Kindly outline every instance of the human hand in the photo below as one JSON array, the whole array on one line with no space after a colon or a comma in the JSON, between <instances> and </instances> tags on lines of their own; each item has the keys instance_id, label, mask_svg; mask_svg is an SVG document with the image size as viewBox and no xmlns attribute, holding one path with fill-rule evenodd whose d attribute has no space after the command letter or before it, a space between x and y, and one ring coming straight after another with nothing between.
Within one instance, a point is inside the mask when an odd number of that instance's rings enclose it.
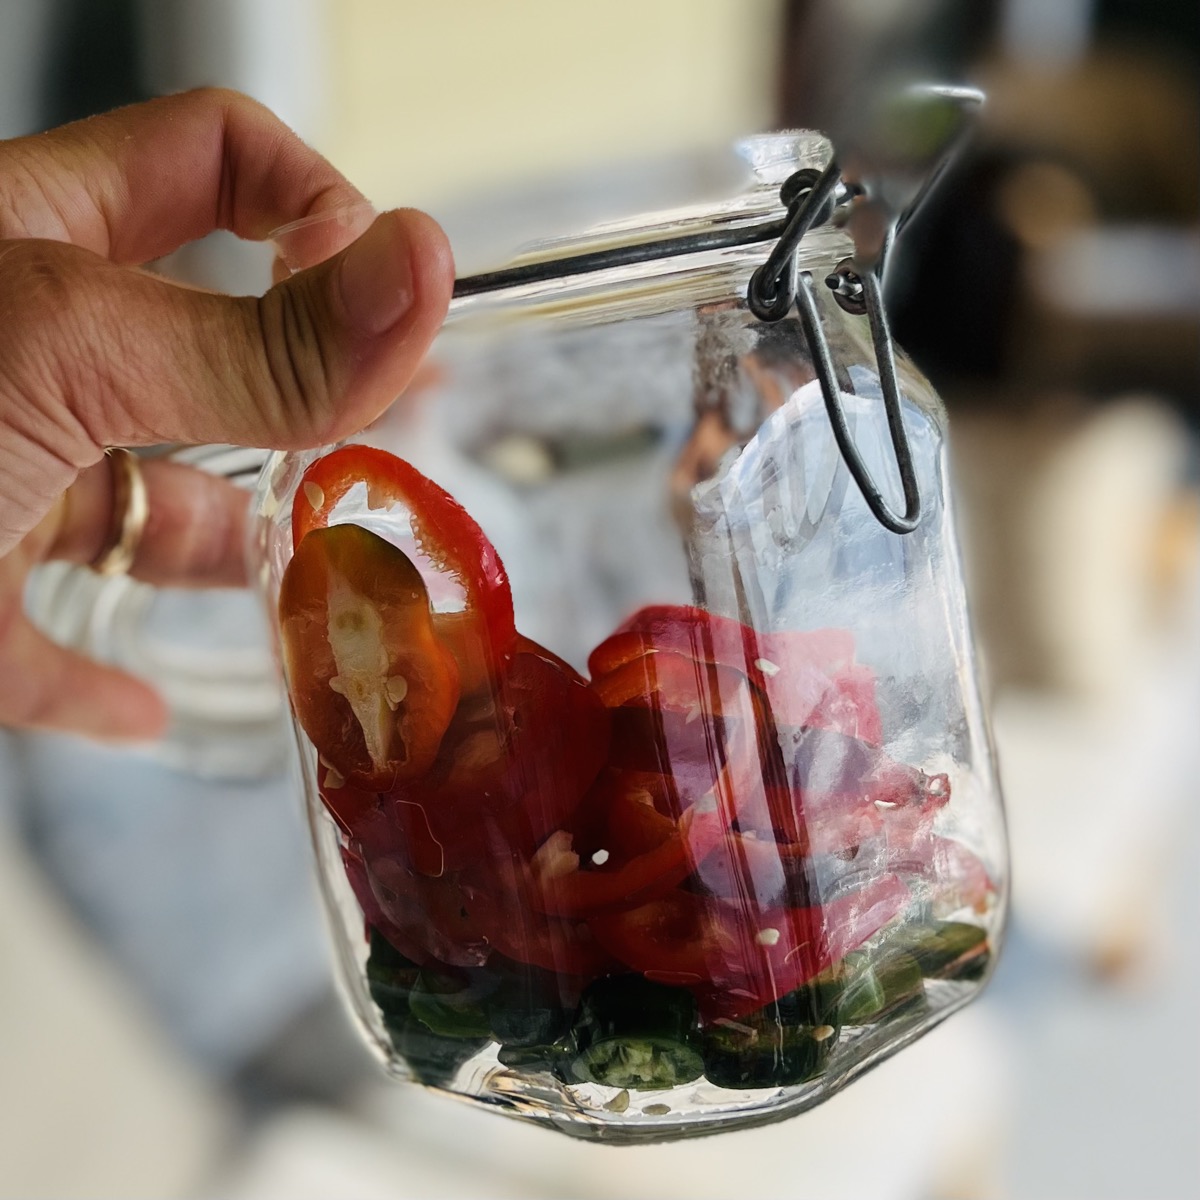
<instances>
[{"instance_id":1,"label":"human hand","mask_svg":"<svg viewBox=\"0 0 1200 1200\"><path fill-rule=\"evenodd\" d=\"M167 716L161 698L145 683L58 646L35 629L22 610L23 585L31 568L49 558L89 564L104 550L113 518L114 474L102 458L105 446L216 442L287 449L316 446L350 434L374 419L410 381L445 315L454 275L445 235L430 218L410 210L383 214L342 253L277 284L261 297L228 297L180 286L138 267L218 228L257 240L286 223L363 200L340 174L260 105L233 92L202 90L134 106L36 136L0 143L0 725L70 730L106 738L149 738L161 733ZM156 585L241 585L246 493L204 473L163 460L143 463L149 515L130 573Z\"/></svg>"}]
</instances>

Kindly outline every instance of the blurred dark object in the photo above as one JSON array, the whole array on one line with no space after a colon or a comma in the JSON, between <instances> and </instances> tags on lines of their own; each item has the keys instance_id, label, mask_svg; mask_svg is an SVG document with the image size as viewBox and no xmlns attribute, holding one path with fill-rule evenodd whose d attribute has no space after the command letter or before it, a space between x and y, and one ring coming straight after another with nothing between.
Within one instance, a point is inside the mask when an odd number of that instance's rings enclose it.
<instances>
[{"instance_id":1,"label":"blurred dark object","mask_svg":"<svg viewBox=\"0 0 1200 1200\"><path fill-rule=\"evenodd\" d=\"M40 109L43 115L42 128L48 128L149 97L143 83L142 47L139 37L138 0L38 0L53 9L41 85Z\"/></svg>"},{"instance_id":2,"label":"blurred dark object","mask_svg":"<svg viewBox=\"0 0 1200 1200\"><path fill-rule=\"evenodd\" d=\"M795 5L785 12L784 44L788 55L781 73L784 108L805 114L800 124L824 132L832 141L843 180L864 193L850 209L846 227L854 242L854 258L860 270L872 267L884 257L888 230L914 206L976 119L979 93L956 86L987 24L988 5L963 5L952 0L840 0L836 3Z\"/></svg>"},{"instance_id":3,"label":"blurred dark object","mask_svg":"<svg viewBox=\"0 0 1200 1200\"><path fill-rule=\"evenodd\" d=\"M962 7L971 11L933 31L927 26L928 4L913 9L910 40L931 46L920 52L898 44L896 55L913 54L944 78L958 78L974 58L985 64L969 72L990 96L979 134L909 226L896 250L888 305L896 336L955 408L967 403L1035 405L1047 392L1069 390L1100 398L1133 390L1163 394L1193 416L1200 414L1200 252L1196 243L1200 206L1200 132L1195 75L1200 7L1193 3L1140 5L1112 1L1079 10L1080 31L1060 30L1057 45L1035 43L1036 18L1021 17L1022 0ZM821 60L838 62L839 52L820 37L834 23L853 30L828 4L810 2L788 6L788 50L782 78L782 124L804 125L820 107ZM1110 36L1089 50L1090 38Z\"/></svg>"},{"instance_id":4,"label":"blurred dark object","mask_svg":"<svg viewBox=\"0 0 1200 1200\"><path fill-rule=\"evenodd\" d=\"M1098 39L1115 44L1140 47L1154 55L1171 58L1194 67L1200 64L1200 5L1190 0L1098 0L1094 10L1095 32Z\"/></svg>"},{"instance_id":5,"label":"blurred dark object","mask_svg":"<svg viewBox=\"0 0 1200 1200\"><path fill-rule=\"evenodd\" d=\"M139 35L140 13L148 0L1 0L0 5L0 138L23 136L147 97L144 81L145 42Z\"/></svg>"},{"instance_id":6,"label":"blurred dark object","mask_svg":"<svg viewBox=\"0 0 1200 1200\"><path fill-rule=\"evenodd\" d=\"M1125 53L1098 53L1067 69L1049 72L1002 61L984 73L989 100L978 139L909 228L898 253L891 312L898 340L953 399L988 398L997 387L1011 401L1066 387L1100 397L1131 390L1159 392L1195 411L1200 377L1200 301L1195 249L1200 198L1200 128L1194 89L1160 62Z\"/></svg>"},{"instance_id":7,"label":"blurred dark object","mask_svg":"<svg viewBox=\"0 0 1200 1200\"><path fill-rule=\"evenodd\" d=\"M816 127L824 130L830 111L854 106L867 72L939 83L962 82L966 65L978 58L992 35L999 0L981 0L968 4L929 0L835 0L790 0L785 9L782 38L784 56L780 76L780 103L783 127Z\"/></svg>"}]
</instances>

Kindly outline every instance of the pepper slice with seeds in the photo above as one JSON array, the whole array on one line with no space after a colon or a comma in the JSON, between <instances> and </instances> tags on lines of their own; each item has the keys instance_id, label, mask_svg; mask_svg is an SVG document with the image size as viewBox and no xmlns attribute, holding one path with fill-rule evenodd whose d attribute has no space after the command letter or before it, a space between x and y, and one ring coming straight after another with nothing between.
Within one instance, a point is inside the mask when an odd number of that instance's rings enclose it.
<instances>
[{"instance_id":1,"label":"pepper slice with seeds","mask_svg":"<svg viewBox=\"0 0 1200 1200\"><path fill-rule=\"evenodd\" d=\"M296 717L325 761L352 785L379 792L428 771L459 700L459 676L454 657L436 637L428 594L419 571L402 551L364 528L347 524L312 530L302 539L284 574L280 589L279 612L285 668Z\"/></svg>"},{"instance_id":2,"label":"pepper slice with seeds","mask_svg":"<svg viewBox=\"0 0 1200 1200\"><path fill-rule=\"evenodd\" d=\"M338 517L336 510L355 488L361 489L367 510L387 517L434 593L444 602L457 593L457 605L436 604L433 620L440 639L455 655L464 695L484 689L508 658L516 638L511 590L507 576L494 547L471 516L444 490L405 461L381 449L362 445L345 445L314 461L305 473L293 502L292 529L296 549L311 531L328 526Z\"/></svg>"}]
</instances>

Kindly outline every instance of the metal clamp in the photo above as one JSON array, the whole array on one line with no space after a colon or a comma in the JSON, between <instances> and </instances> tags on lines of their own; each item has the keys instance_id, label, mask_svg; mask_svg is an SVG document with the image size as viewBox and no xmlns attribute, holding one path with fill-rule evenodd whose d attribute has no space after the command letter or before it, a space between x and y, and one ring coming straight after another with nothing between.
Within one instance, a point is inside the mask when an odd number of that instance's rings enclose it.
<instances>
[{"instance_id":1,"label":"metal clamp","mask_svg":"<svg viewBox=\"0 0 1200 1200\"><path fill-rule=\"evenodd\" d=\"M890 508L860 454L852 436L842 404L829 347L822 328L811 274L800 273L797 291L797 310L811 351L825 405L837 443L846 464L871 512L884 527L897 534L908 534L918 526L921 515L921 500L911 448L904 422L892 340L887 322L877 271L869 270L860 277L862 295L877 361L879 378L891 440L901 481L905 507L902 516Z\"/></svg>"},{"instance_id":2,"label":"metal clamp","mask_svg":"<svg viewBox=\"0 0 1200 1200\"><path fill-rule=\"evenodd\" d=\"M747 294L748 307L763 321L782 320L794 301L809 348L826 408L839 450L870 511L885 528L897 534L911 533L921 518L921 499L910 442L905 427L893 345L885 311L879 277L893 235L889 235L879 262L869 269L860 272L852 260L843 261L824 281L844 311L867 314L891 440L900 476L905 505L903 514L896 513L887 503L857 447L847 421L830 349L823 329L811 274L797 270L796 255L802 237L818 221L838 186L841 174L833 161L819 177L802 182L799 171L781 188L781 197L792 210L786 229L766 262L752 275Z\"/></svg>"},{"instance_id":3,"label":"metal clamp","mask_svg":"<svg viewBox=\"0 0 1200 1200\"><path fill-rule=\"evenodd\" d=\"M828 221L832 214L833 200L842 176L835 160L823 170L803 169L790 176L781 187L780 197L789 210L789 216L776 244L765 262L754 272L748 288L747 302L750 309L760 320L775 321L786 315L795 298L795 260L802 239L814 226Z\"/></svg>"}]
</instances>

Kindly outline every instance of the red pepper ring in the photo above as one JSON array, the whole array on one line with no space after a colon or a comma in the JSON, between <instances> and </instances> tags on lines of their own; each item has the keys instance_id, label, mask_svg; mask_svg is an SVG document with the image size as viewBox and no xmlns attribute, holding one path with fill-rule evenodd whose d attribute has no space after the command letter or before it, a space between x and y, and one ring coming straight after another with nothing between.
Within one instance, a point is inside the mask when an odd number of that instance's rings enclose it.
<instances>
[{"instance_id":1,"label":"red pepper ring","mask_svg":"<svg viewBox=\"0 0 1200 1200\"><path fill-rule=\"evenodd\" d=\"M581 869L579 857L572 848L572 835L560 830L551 835L536 853L528 869L530 877L528 893L535 908L548 915L577 918L612 909L635 906L678 885L691 871L682 836L682 824L679 830L657 847L609 871Z\"/></svg>"},{"instance_id":2,"label":"red pepper ring","mask_svg":"<svg viewBox=\"0 0 1200 1200\"><path fill-rule=\"evenodd\" d=\"M615 765L653 768L671 779L675 786L666 791L678 802L708 792L717 781L722 763L741 759L735 769L734 785L726 788L734 809L728 823L759 827L752 818L765 813L763 761L758 739L761 733L772 729L763 697L736 668L661 650L627 661L591 685L613 712ZM776 832L790 842L798 839L788 826ZM677 819L681 810L666 807L666 815Z\"/></svg>"},{"instance_id":3,"label":"red pepper ring","mask_svg":"<svg viewBox=\"0 0 1200 1200\"><path fill-rule=\"evenodd\" d=\"M613 715L613 745L609 763L617 768L656 771L672 778L682 796L698 797L712 789L729 754L727 742L738 732L753 728L758 718L753 693L743 672L673 652L656 652L628 661L592 683L592 689ZM667 812L667 816L678 817L678 812Z\"/></svg>"},{"instance_id":4,"label":"red pepper ring","mask_svg":"<svg viewBox=\"0 0 1200 1200\"><path fill-rule=\"evenodd\" d=\"M663 651L646 653L623 662L607 673L593 677L593 689L609 709L634 706L684 714L692 721L702 718L708 721L739 709L746 712L745 673L722 664L716 664L681 653ZM732 695L740 701L736 707L728 702Z\"/></svg>"},{"instance_id":5,"label":"red pepper ring","mask_svg":"<svg viewBox=\"0 0 1200 1200\"><path fill-rule=\"evenodd\" d=\"M854 636L848 631L837 629L806 631L761 632L732 619L694 606L676 605L653 605L637 611L591 653L588 667L594 676L604 674L650 650L668 651L740 670L760 687L787 664L801 662L831 676L855 662Z\"/></svg>"},{"instance_id":6,"label":"red pepper ring","mask_svg":"<svg viewBox=\"0 0 1200 1200\"><path fill-rule=\"evenodd\" d=\"M854 637L849 631L836 629L760 632L726 617L692 606L658 605L641 609L591 652L588 667L596 679L618 672L647 655L668 653L742 672L768 699L774 722L785 725L820 727L855 736L875 746L882 742L882 730L874 692L874 673L855 661Z\"/></svg>"},{"instance_id":7,"label":"red pepper ring","mask_svg":"<svg viewBox=\"0 0 1200 1200\"><path fill-rule=\"evenodd\" d=\"M294 496L292 516L293 543L297 547L308 531L327 526L335 507L356 484L365 484L369 509L386 509L398 505L407 510L417 546L433 567L455 579L465 595L465 613L435 613L435 620L459 663L464 695L486 683L487 666L503 663L516 637L510 582L496 551L477 523L451 495L404 460L375 447L348 444L316 460L306 471Z\"/></svg>"},{"instance_id":8,"label":"red pepper ring","mask_svg":"<svg viewBox=\"0 0 1200 1200\"><path fill-rule=\"evenodd\" d=\"M422 777L404 782L384 797L384 808L401 836L417 871L432 876L514 856L526 860L550 832L567 826L604 764L609 748L609 713L589 687L570 667L531 641L521 638L493 693L460 705L431 767Z\"/></svg>"},{"instance_id":9,"label":"red pepper ring","mask_svg":"<svg viewBox=\"0 0 1200 1200\"><path fill-rule=\"evenodd\" d=\"M508 958L557 973L560 977L575 978L583 982L611 972L617 965L596 941L586 924L541 913L529 899L527 875L518 870L514 861L510 860L463 872L466 896L471 903L472 916L480 931L493 948Z\"/></svg>"},{"instance_id":10,"label":"red pepper ring","mask_svg":"<svg viewBox=\"0 0 1200 1200\"><path fill-rule=\"evenodd\" d=\"M739 795L760 783L756 736L753 727L738 723L730 733L725 762L711 790L682 812L676 823L676 832L654 847L610 869L589 870L582 866L570 833L561 829L544 841L530 863L530 898L543 912L564 917L581 917L609 910L635 907L676 887L731 836L731 827L737 819ZM740 688L749 690L743 679Z\"/></svg>"},{"instance_id":11,"label":"red pepper ring","mask_svg":"<svg viewBox=\"0 0 1200 1200\"><path fill-rule=\"evenodd\" d=\"M859 947L911 905L912 894L894 874L884 874L852 892L824 904L801 908L759 908L749 902L735 907L689 892L674 890L635 909L605 913L588 922L600 944L631 969L657 981L695 990L706 1019L735 1018L763 1007L800 986Z\"/></svg>"}]
</instances>

